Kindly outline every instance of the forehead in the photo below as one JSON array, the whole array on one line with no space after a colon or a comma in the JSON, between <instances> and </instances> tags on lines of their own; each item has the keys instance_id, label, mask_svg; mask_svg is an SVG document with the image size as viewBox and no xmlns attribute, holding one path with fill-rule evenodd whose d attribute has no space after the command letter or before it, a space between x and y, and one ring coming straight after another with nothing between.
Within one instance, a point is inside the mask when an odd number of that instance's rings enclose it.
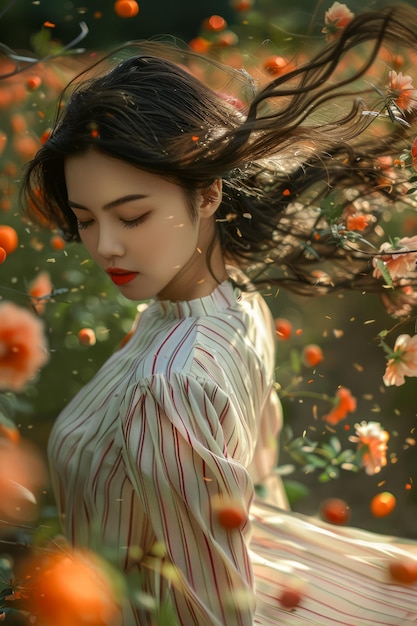
<instances>
[{"instance_id":1,"label":"forehead","mask_svg":"<svg viewBox=\"0 0 417 626\"><path fill-rule=\"evenodd\" d=\"M70 186L74 184L78 186L83 182L89 181L91 186L97 184L104 185L110 182L114 184L152 184L158 176L140 170L129 163L109 156L94 150L90 150L84 153L72 155L66 158L64 168L66 183Z\"/></svg>"},{"instance_id":2,"label":"forehead","mask_svg":"<svg viewBox=\"0 0 417 626\"><path fill-rule=\"evenodd\" d=\"M184 196L184 191L180 186L167 180L163 177L140 169L125 161L108 156L95 150L91 150L85 153L72 155L65 160L64 169L65 178L69 199L75 202L87 198L93 197L107 202L112 200L115 196L141 193L148 196L171 194Z\"/></svg>"}]
</instances>

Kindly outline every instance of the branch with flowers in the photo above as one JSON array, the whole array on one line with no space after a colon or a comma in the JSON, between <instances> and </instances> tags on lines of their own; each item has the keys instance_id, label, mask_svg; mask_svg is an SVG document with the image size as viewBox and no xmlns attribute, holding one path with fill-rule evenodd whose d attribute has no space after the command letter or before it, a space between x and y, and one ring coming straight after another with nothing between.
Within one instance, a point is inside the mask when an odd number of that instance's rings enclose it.
<instances>
[{"instance_id":1,"label":"branch with flowers","mask_svg":"<svg viewBox=\"0 0 417 626\"><path fill-rule=\"evenodd\" d=\"M277 384L277 391L282 400L298 399L315 401L314 412L317 418L319 411L317 403L324 407L329 406L330 410L323 409L320 419L327 431L328 437L315 442L305 435L294 437L290 424L285 427L282 445L293 461L302 467L305 473L309 474L318 470L318 481L323 482L338 478L341 470L357 472L362 469L369 475L378 474L387 464L387 455L389 434L379 422L363 420L354 424L355 434L348 437L349 442L357 444L355 448L350 447L343 449L340 437L335 434L334 428L344 421L349 414L355 414L357 407L357 401L348 388L340 386L333 396L319 392L297 388L303 381L303 376L299 374L302 367L315 370L325 359L323 351L317 344L308 344L299 349L292 348L287 364L280 363L277 376L282 380L290 374L290 380L285 384ZM289 340L291 336L291 323L287 320L279 318L275 320L278 338L280 342ZM278 473L291 474L291 467L277 468Z\"/></svg>"}]
</instances>

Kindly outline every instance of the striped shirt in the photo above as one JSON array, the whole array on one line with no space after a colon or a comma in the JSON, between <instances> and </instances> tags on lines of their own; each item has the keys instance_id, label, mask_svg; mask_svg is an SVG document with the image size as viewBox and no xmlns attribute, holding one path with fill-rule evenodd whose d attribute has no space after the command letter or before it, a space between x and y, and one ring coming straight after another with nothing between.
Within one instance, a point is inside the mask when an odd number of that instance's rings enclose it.
<instances>
[{"instance_id":1,"label":"striped shirt","mask_svg":"<svg viewBox=\"0 0 417 626\"><path fill-rule=\"evenodd\" d=\"M381 621L371 621L372 610L351 608L352 600L358 600L358 586L342 593L345 616L336 622L341 583L335 584L338 574L356 576L360 590L367 601L384 598L388 587L373 564L368 571L359 560L381 557L380 552L357 547L357 530L346 531L348 539L326 527L326 541L322 541L323 526L284 511L286 503L278 478L266 478L267 500L253 504L254 482L262 482L276 465L280 410L274 389L275 337L270 311L259 294L238 291L228 280L217 287L210 296L186 302L154 301L144 310L128 343L111 357L60 415L50 436L49 453L53 486L66 537L74 546L90 548L118 565L135 593L123 607L123 626L152 625L152 617L141 599L145 593L163 603L168 597L181 626L239 626L289 624L344 624L352 626L379 624L405 624L414 622L389 621L385 604ZM227 529L219 521L214 504L219 497L232 499L252 515L239 528ZM307 581L306 601L295 611L283 610L277 598L293 575ZM417 601L417 592L390 585L396 602L392 619L406 616ZM355 558L345 555L352 570L341 564L340 553L350 540L356 547ZM157 572L168 563L175 565L175 576L171 581ZM360 572L362 568L368 586L365 590Z\"/></svg>"}]
</instances>

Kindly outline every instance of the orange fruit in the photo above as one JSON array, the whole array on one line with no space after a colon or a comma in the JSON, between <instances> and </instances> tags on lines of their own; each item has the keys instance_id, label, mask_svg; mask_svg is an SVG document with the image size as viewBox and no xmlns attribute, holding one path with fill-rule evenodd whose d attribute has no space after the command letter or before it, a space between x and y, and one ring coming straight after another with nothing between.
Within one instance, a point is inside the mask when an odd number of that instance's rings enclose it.
<instances>
[{"instance_id":1,"label":"orange fruit","mask_svg":"<svg viewBox=\"0 0 417 626\"><path fill-rule=\"evenodd\" d=\"M22 133L26 131L27 129L27 123L26 119L23 114L19 113L16 113L11 116L10 123L13 132L16 133Z\"/></svg>"},{"instance_id":2,"label":"orange fruit","mask_svg":"<svg viewBox=\"0 0 417 626\"><path fill-rule=\"evenodd\" d=\"M396 559L389 562L388 566L388 570L391 578L396 581L407 584L411 584L417 582L417 560L409 558L401 560Z\"/></svg>"},{"instance_id":3,"label":"orange fruit","mask_svg":"<svg viewBox=\"0 0 417 626\"><path fill-rule=\"evenodd\" d=\"M41 134L40 138L40 142L42 145L46 143L46 142L49 138L52 130L48 129Z\"/></svg>"},{"instance_id":4,"label":"orange fruit","mask_svg":"<svg viewBox=\"0 0 417 626\"><path fill-rule=\"evenodd\" d=\"M6 260L7 254L4 248L2 247L0 247L0 264L1 264Z\"/></svg>"},{"instance_id":5,"label":"orange fruit","mask_svg":"<svg viewBox=\"0 0 417 626\"><path fill-rule=\"evenodd\" d=\"M51 246L56 250L60 250L64 249L66 244L64 239L58 235L51 237Z\"/></svg>"},{"instance_id":6,"label":"orange fruit","mask_svg":"<svg viewBox=\"0 0 417 626\"><path fill-rule=\"evenodd\" d=\"M346 523L349 521L351 512L349 506L343 499L337 498L328 498L322 502L320 509L320 513L323 520L332 524L341 525Z\"/></svg>"},{"instance_id":7,"label":"orange fruit","mask_svg":"<svg viewBox=\"0 0 417 626\"><path fill-rule=\"evenodd\" d=\"M18 245L18 235L15 229L8 225L0 225L0 247L3 248L7 255L14 252Z\"/></svg>"},{"instance_id":8,"label":"orange fruit","mask_svg":"<svg viewBox=\"0 0 417 626\"><path fill-rule=\"evenodd\" d=\"M212 503L213 509L221 526L226 529L235 529L241 526L247 520L247 515L240 501L230 497L222 497L221 495L213 496Z\"/></svg>"},{"instance_id":9,"label":"orange fruit","mask_svg":"<svg viewBox=\"0 0 417 626\"><path fill-rule=\"evenodd\" d=\"M15 443L16 444L20 442L20 432L17 427L11 427L7 426L4 424L0 424L0 436L3 436L7 438L11 443Z\"/></svg>"},{"instance_id":10,"label":"orange fruit","mask_svg":"<svg viewBox=\"0 0 417 626\"><path fill-rule=\"evenodd\" d=\"M12 202L10 198L6 197L5 197L0 200L0 210L6 212L11 210L12 206Z\"/></svg>"},{"instance_id":11,"label":"orange fruit","mask_svg":"<svg viewBox=\"0 0 417 626\"><path fill-rule=\"evenodd\" d=\"M37 139L28 134L22 134L16 136L13 140L13 148L16 153L25 161L30 159L34 156L38 149L39 143Z\"/></svg>"},{"instance_id":12,"label":"orange fruit","mask_svg":"<svg viewBox=\"0 0 417 626\"><path fill-rule=\"evenodd\" d=\"M5 109L9 107L11 105L13 98L11 91L8 89L1 88L0 91L0 109Z\"/></svg>"},{"instance_id":13,"label":"orange fruit","mask_svg":"<svg viewBox=\"0 0 417 626\"><path fill-rule=\"evenodd\" d=\"M41 86L42 82L42 79L38 76L35 75L28 78L26 82L26 85L29 90L33 91L37 89Z\"/></svg>"},{"instance_id":14,"label":"orange fruit","mask_svg":"<svg viewBox=\"0 0 417 626\"><path fill-rule=\"evenodd\" d=\"M120 17L125 18L131 18L136 16L139 12L139 7L138 3L134 0L117 0L114 5L114 10L116 14Z\"/></svg>"},{"instance_id":15,"label":"orange fruit","mask_svg":"<svg viewBox=\"0 0 417 626\"><path fill-rule=\"evenodd\" d=\"M319 345L314 344L310 344L305 346L302 352L302 360L305 365L309 367L314 367L318 365L323 359L323 352Z\"/></svg>"},{"instance_id":16,"label":"orange fruit","mask_svg":"<svg viewBox=\"0 0 417 626\"><path fill-rule=\"evenodd\" d=\"M90 346L95 345L96 341L96 336L94 330L89 328L82 328L78 333L78 337L79 343L83 346Z\"/></svg>"},{"instance_id":17,"label":"orange fruit","mask_svg":"<svg viewBox=\"0 0 417 626\"><path fill-rule=\"evenodd\" d=\"M102 625L106 623L119 623L117 619L117 604L114 588L109 570L95 555L76 551L70 552L66 550L61 553L49 554L44 561L34 564L34 573L31 578L33 590L32 600L34 612L38 613L44 626Z\"/></svg>"},{"instance_id":18,"label":"orange fruit","mask_svg":"<svg viewBox=\"0 0 417 626\"><path fill-rule=\"evenodd\" d=\"M263 65L264 69L271 75L277 75L281 74L288 65L288 61L281 56L277 55L273 55L265 59Z\"/></svg>"},{"instance_id":19,"label":"orange fruit","mask_svg":"<svg viewBox=\"0 0 417 626\"><path fill-rule=\"evenodd\" d=\"M253 6L253 0L231 0L231 2L230 3L233 9L239 12L245 12L250 10Z\"/></svg>"},{"instance_id":20,"label":"orange fruit","mask_svg":"<svg viewBox=\"0 0 417 626\"><path fill-rule=\"evenodd\" d=\"M217 46L226 47L232 46L237 44L238 42L238 37L234 32L229 30L226 30L216 36L215 42Z\"/></svg>"},{"instance_id":21,"label":"orange fruit","mask_svg":"<svg viewBox=\"0 0 417 626\"><path fill-rule=\"evenodd\" d=\"M247 518L246 514L240 506L234 505L226 505L218 509L217 514L218 520L220 524L223 528L230 529L234 529L240 527L244 523Z\"/></svg>"},{"instance_id":22,"label":"orange fruit","mask_svg":"<svg viewBox=\"0 0 417 626\"><path fill-rule=\"evenodd\" d=\"M370 509L372 514L376 517L384 517L390 514L394 509L396 505L396 498L392 493L388 492L382 492L375 495L372 499L370 503Z\"/></svg>"},{"instance_id":23,"label":"orange fruit","mask_svg":"<svg viewBox=\"0 0 417 626\"><path fill-rule=\"evenodd\" d=\"M212 16L203 21L203 28L208 31L212 31L217 32L223 31L227 25L226 20L222 17L218 15L212 15Z\"/></svg>"},{"instance_id":24,"label":"orange fruit","mask_svg":"<svg viewBox=\"0 0 417 626\"><path fill-rule=\"evenodd\" d=\"M299 605L302 596L299 590L295 589L287 588L289 589L284 589L278 599L280 605L284 608L288 610L293 609Z\"/></svg>"},{"instance_id":25,"label":"orange fruit","mask_svg":"<svg viewBox=\"0 0 417 626\"><path fill-rule=\"evenodd\" d=\"M195 37L195 38L190 41L189 40L189 45L192 50L198 53L206 53L209 49L211 44L208 40L202 37Z\"/></svg>"},{"instance_id":26,"label":"orange fruit","mask_svg":"<svg viewBox=\"0 0 417 626\"><path fill-rule=\"evenodd\" d=\"M275 328L278 339L282 340L286 340L290 338L292 334L293 329L292 325L290 321L284 318L275 318Z\"/></svg>"},{"instance_id":27,"label":"orange fruit","mask_svg":"<svg viewBox=\"0 0 417 626\"><path fill-rule=\"evenodd\" d=\"M7 143L7 135L1 131L0 132L0 155L2 154Z\"/></svg>"}]
</instances>

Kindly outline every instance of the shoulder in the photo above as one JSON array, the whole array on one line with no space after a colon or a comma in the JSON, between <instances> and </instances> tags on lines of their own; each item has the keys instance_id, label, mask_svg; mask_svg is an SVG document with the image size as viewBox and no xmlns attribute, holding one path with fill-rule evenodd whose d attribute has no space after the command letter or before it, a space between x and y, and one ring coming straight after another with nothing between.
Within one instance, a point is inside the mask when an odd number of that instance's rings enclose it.
<instances>
[{"instance_id":1,"label":"shoulder","mask_svg":"<svg viewBox=\"0 0 417 626\"><path fill-rule=\"evenodd\" d=\"M163 375L169 379L173 372L180 372L201 378L206 377L222 384L229 373L237 368L253 372L253 364L266 363L265 367L269 372L274 356L274 337L269 309L261 295L255 291L233 290L230 284L222 284L212 296L196 301L180 303L153 303L143 312L132 337L120 354L120 359L134 364L136 381L158 375Z\"/></svg>"},{"instance_id":2,"label":"shoulder","mask_svg":"<svg viewBox=\"0 0 417 626\"><path fill-rule=\"evenodd\" d=\"M165 373L169 375L171 371L181 371L191 373L197 371L199 376L206 374L210 376L214 374L214 368L227 369L247 366L248 361L258 358L263 359L268 355L268 361L274 349L271 334L271 326L269 309L259 294L242 294L237 302L232 306L223 310L197 317L192 317L173 321L159 336L155 336L152 365L152 373Z\"/></svg>"}]
</instances>

